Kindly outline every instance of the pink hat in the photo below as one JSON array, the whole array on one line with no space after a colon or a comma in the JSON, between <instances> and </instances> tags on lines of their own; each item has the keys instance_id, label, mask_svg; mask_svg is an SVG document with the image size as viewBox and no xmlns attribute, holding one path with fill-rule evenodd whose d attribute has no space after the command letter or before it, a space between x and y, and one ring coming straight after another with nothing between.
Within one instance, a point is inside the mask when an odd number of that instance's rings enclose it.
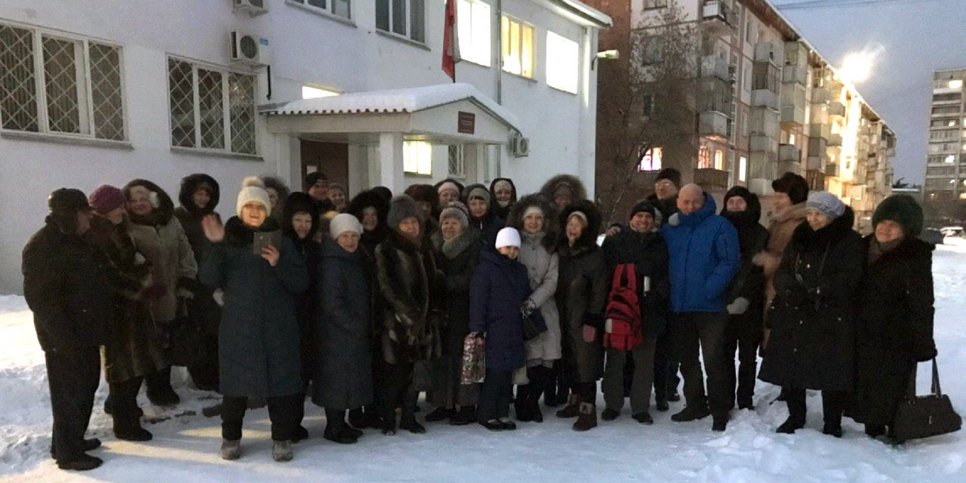
<instances>
[{"instance_id":1,"label":"pink hat","mask_svg":"<svg viewBox=\"0 0 966 483\"><path fill-rule=\"evenodd\" d=\"M119 188L109 185L102 185L94 190L89 197L89 203L96 213L101 215L105 215L115 209L124 205L126 200L122 192Z\"/></svg>"}]
</instances>

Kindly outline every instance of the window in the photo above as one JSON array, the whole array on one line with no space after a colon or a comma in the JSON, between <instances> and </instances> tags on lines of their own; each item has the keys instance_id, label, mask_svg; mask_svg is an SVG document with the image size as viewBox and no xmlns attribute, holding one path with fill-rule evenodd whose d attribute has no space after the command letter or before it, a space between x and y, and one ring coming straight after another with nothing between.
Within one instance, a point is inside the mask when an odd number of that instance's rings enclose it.
<instances>
[{"instance_id":1,"label":"window","mask_svg":"<svg viewBox=\"0 0 966 483\"><path fill-rule=\"evenodd\" d=\"M215 150L252 155L256 154L255 111L255 76L196 65L186 61L168 58L168 76L171 143L173 147L195 148Z\"/></svg>"},{"instance_id":2,"label":"window","mask_svg":"<svg viewBox=\"0 0 966 483\"><path fill-rule=\"evenodd\" d=\"M503 15L501 22L502 54L502 69L507 72L528 78L532 78L534 74L534 28Z\"/></svg>"},{"instance_id":3,"label":"window","mask_svg":"<svg viewBox=\"0 0 966 483\"><path fill-rule=\"evenodd\" d=\"M655 111L655 95L652 93L645 93L642 97L642 116L649 117L653 115Z\"/></svg>"},{"instance_id":4,"label":"window","mask_svg":"<svg viewBox=\"0 0 966 483\"><path fill-rule=\"evenodd\" d=\"M642 64L646 66L649 65L659 64L663 62L664 39L661 37L651 37L643 39L643 48L641 58Z\"/></svg>"},{"instance_id":5,"label":"window","mask_svg":"<svg viewBox=\"0 0 966 483\"><path fill-rule=\"evenodd\" d=\"M0 80L0 128L28 132L63 134L100 139L122 141L126 139L124 116L121 65L121 48L87 39L62 37L33 29L0 24Z\"/></svg>"},{"instance_id":6,"label":"window","mask_svg":"<svg viewBox=\"0 0 966 483\"><path fill-rule=\"evenodd\" d=\"M464 60L488 67L491 65L491 37L490 18L491 14L489 4L478 0L459 0L457 7L458 36L460 56Z\"/></svg>"},{"instance_id":7,"label":"window","mask_svg":"<svg viewBox=\"0 0 966 483\"><path fill-rule=\"evenodd\" d=\"M546 81L549 86L568 92L576 94L578 89L578 83L579 69L578 65L579 49L577 43L548 30L546 52L547 64Z\"/></svg>"},{"instance_id":8,"label":"window","mask_svg":"<svg viewBox=\"0 0 966 483\"><path fill-rule=\"evenodd\" d=\"M956 79L958 80L950 80L948 83L948 88L953 89L958 89L963 87L963 80Z\"/></svg>"},{"instance_id":9,"label":"window","mask_svg":"<svg viewBox=\"0 0 966 483\"><path fill-rule=\"evenodd\" d=\"M715 150L714 161L714 169L721 170L725 170L724 155L724 151L720 150Z\"/></svg>"},{"instance_id":10,"label":"window","mask_svg":"<svg viewBox=\"0 0 966 483\"><path fill-rule=\"evenodd\" d=\"M657 146L649 149L644 152L641 158L639 166L639 171L658 171L662 169L662 164L663 150L661 146Z\"/></svg>"},{"instance_id":11,"label":"window","mask_svg":"<svg viewBox=\"0 0 966 483\"><path fill-rule=\"evenodd\" d=\"M739 156L739 181L743 182L747 182L747 158L744 156Z\"/></svg>"},{"instance_id":12,"label":"window","mask_svg":"<svg viewBox=\"0 0 966 483\"><path fill-rule=\"evenodd\" d=\"M465 158L464 145L448 145L448 169L450 177L465 178Z\"/></svg>"},{"instance_id":13,"label":"window","mask_svg":"<svg viewBox=\"0 0 966 483\"><path fill-rule=\"evenodd\" d=\"M406 141L403 145L403 156L404 172L408 174L427 175L432 175L432 146L430 143L421 141Z\"/></svg>"},{"instance_id":14,"label":"window","mask_svg":"<svg viewBox=\"0 0 966 483\"><path fill-rule=\"evenodd\" d=\"M424 0L376 0L376 27L380 30L393 33L410 39L417 42L424 43L425 39Z\"/></svg>"},{"instance_id":15,"label":"window","mask_svg":"<svg viewBox=\"0 0 966 483\"><path fill-rule=\"evenodd\" d=\"M350 14L351 10L350 5L350 0L288 0L288 1L308 7L313 10L317 10L337 16L345 18L351 18Z\"/></svg>"},{"instance_id":16,"label":"window","mask_svg":"<svg viewBox=\"0 0 966 483\"><path fill-rule=\"evenodd\" d=\"M753 71L752 90L758 90L765 89L775 93L779 92L779 87L781 80L781 71L774 65L769 62L755 62L753 65Z\"/></svg>"},{"instance_id":17,"label":"window","mask_svg":"<svg viewBox=\"0 0 966 483\"><path fill-rule=\"evenodd\" d=\"M644 4L643 9L646 10L650 9L667 8L667 0L644 0Z\"/></svg>"}]
</instances>

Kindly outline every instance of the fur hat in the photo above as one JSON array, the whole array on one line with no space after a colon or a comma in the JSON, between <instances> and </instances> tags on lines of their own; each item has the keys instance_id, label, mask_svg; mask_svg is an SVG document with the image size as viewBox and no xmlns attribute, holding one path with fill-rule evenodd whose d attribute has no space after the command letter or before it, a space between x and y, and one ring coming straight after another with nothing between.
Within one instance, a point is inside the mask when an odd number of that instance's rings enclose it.
<instances>
[{"instance_id":1,"label":"fur hat","mask_svg":"<svg viewBox=\"0 0 966 483\"><path fill-rule=\"evenodd\" d=\"M602 220L602 216L600 211L594 203L588 200L582 200L575 203L562 211L559 217L560 226L566 226L566 224L572 216L576 216L584 221L585 227L579 240L579 244L585 246L591 246L596 245L596 240L599 233ZM561 243L566 244L565 237L561 237Z\"/></svg>"},{"instance_id":2,"label":"fur hat","mask_svg":"<svg viewBox=\"0 0 966 483\"><path fill-rule=\"evenodd\" d=\"M156 222L162 224L167 224L170 220L174 213L174 205L172 200L166 192L153 182L143 179L136 179L127 183L122 189L126 199L130 200L133 192L141 190L147 190L151 204L154 209L154 213L156 217Z\"/></svg>"},{"instance_id":3,"label":"fur hat","mask_svg":"<svg viewBox=\"0 0 966 483\"><path fill-rule=\"evenodd\" d=\"M681 186L681 172L674 168L662 168L658 173L654 181L655 184L662 180L666 179L670 181L675 187L680 188Z\"/></svg>"},{"instance_id":4,"label":"fur hat","mask_svg":"<svg viewBox=\"0 0 966 483\"><path fill-rule=\"evenodd\" d=\"M843 215L845 211L845 205L840 199L833 194L826 191L814 191L807 196L806 209L814 209L824 214L831 221Z\"/></svg>"},{"instance_id":5,"label":"fur hat","mask_svg":"<svg viewBox=\"0 0 966 483\"><path fill-rule=\"evenodd\" d=\"M518 202L514 204L511 210L506 225L523 231L523 222L526 212L533 208L539 209L544 215L543 237L541 243L550 252L554 252L559 234L558 216L556 211L549 201L540 194L531 194L521 198Z\"/></svg>"},{"instance_id":6,"label":"fur hat","mask_svg":"<svg viewBox=\"0 0 966 483\"><path fill-rule=\"evenodd\" d=\"M469 221L468 208L461 202L456 201L448 203L444 209L440 212L439 219L440 224L442 224L443 220L447 218L456 218L464 229L469 226Z\"/></svg>"},{"instance_id":7,"label":"fur hat","mask_svg":"<svg viewBox=\"0 0 966 483\"><path fill-rule=\"evenodd\" d=\"M272 205L270 201L269 195L265 188L264 182L258 176L249 176L244 179L242 183L242 187L238 195L236 205L236 214L241 217L243 207L249 203L258 203L264 206L266 213L272 213Z\"/></svg>"},{"instance_id":8,"label":"fur hat","mask_svg":"<svg viewBox=\"0 0 966 483\"><path fill-rule=\"evenodd\" d=\"M779 178L772 182L772 189L776 192L784 193L788 195L793 204L799 204L807 201L809 189L806 180L801 176L791 172L786 172Z\"/></svg>"},{"instance_id":9,"label":"fur hat","mask_svg":"<svg viewBox=\"0 0 966 483\"><path fill-rule=\"evenodd\" d=\"M759 198L745 187L739 186L735 186L727 191L723 199L721 215L726 217L734 223L743 220L746 222L752 222L757 223L761 216L761 206ZM747 207L745 211L741 213L733 213L727 210L727 204L729 199L734 197L740 197L745 200Z\"/></svg>"},{"instance_id":10,"label":"fur hat","mask_svg":"<svg viewBox=\"0 0 966 483\"><path fill-rule=\"evenodd\" d=\"M77 229L77 213L91 209L87 198L81 190L70 188L61 188L52 192L48 198L48 207L50 212L46 219L49 222L56 224L61 231L67 233L74 233Z\"/></svg>"},{"instance_id":11,"label":"fur hat","mask_svg":"<svg viewBox=\"0 0 966 483\"><path fill-rule=\"evenodd\" d=\"M510 227L505 227L498 232L495 243L495 248L508 247L512 247L521 248L521 238L517 229Z\"/></svg>"},{"instance_id":12,"label":"fur hat","mask_svg":"<svg viewBox=\"0 0 966 483\"><path fill-rule=\"evenodd\" d=\"M367 190L359 193L353 197L348 206L344 211L355 216L358 220L363 220L363 212L365 208L372 207L377 211L379 223L385 226L387 216L389 209L388 203L376 190Z\"/></svg>"},{"instance_id":13,"label":"fur hat","mask_svg":"<svg viewBox=\"0 0 966 483\"><path fill-rule=\"evenodd\" d=\"M115 209L121 207L125 204L126 200L123 194L119 188L109 185L102 185L91 193L89 200L91 208L97 213L101 215L105 215Z\"/></svg>"},{"instance_id":14,"label":"fur hat","mask_svg":"<svg viewBox=\"0 0 966 483\"><path fill-rule=\"evenodd\" d=\"M872 217L872 223L873 227L877 226L881 221L890 220L895 222L902 226L906 236L913 237L919 236L923 228L924 220L924 215L921 207L914 198L906 194L896 194L884 199L877 207Z\"/></svg>"},{"instance_id":15,"label":"fur hat","mask_svg":"<svg viewBox=\"0 0 966 483\"><path fill-rule=\"evenodd\" d=\"M422 212L418 207L415 201L412 197L404 194L393 197L390 203L390 207L388 212L387 221L389 228L395 230L402 221L408 218L418 218L422 223Z\"/></svg>"},{"instance_id":16,"label":"fur hat","mask_svg":"<svg viewBox=\"0 0 966 483\"><path fill-rule=\"evenodd\" d=\"M343 232L352 232L361 235L363 231L363 227L357 218L350 214L344 213L335 216L329 223L330 236L334 239L338 238Z\"/></svg>"}]
</instances>

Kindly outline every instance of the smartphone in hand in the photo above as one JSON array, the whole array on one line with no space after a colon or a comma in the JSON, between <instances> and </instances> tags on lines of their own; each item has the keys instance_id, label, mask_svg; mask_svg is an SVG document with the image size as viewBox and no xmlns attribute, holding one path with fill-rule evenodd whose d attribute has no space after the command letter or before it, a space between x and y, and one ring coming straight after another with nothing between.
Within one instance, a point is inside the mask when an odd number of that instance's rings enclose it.
<instances>
[{"instance_id":1,"label":"smartphone in hand","mask_svg":"<svg viewBox=\"0 0 966 483\"><path fill-rule=\"evenodd\" d=\"M281 239L281 232L276 230L277 231L265 232L257 232L254 234L253 247L253 254L257 256L261 256L263 248L270 245L277 249L280 247Z\"/></svg>"}]
</instances>

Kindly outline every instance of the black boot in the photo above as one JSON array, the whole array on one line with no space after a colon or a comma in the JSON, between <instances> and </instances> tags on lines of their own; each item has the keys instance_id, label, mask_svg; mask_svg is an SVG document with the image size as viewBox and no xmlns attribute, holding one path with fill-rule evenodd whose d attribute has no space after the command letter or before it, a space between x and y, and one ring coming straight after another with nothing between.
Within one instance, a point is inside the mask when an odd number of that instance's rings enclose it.
<instances>
[{"instance_id":1,"label":"black boot","mask_svg":"<svg viewBox=\"0 0 966 483\"><path fill-rule=\"evenodd\" d=\"M776 429L776 432L786 434L793 434L797 429L801 429L804 425L806 420L806 415L805 390L793 390L783 388L782 392L785 396L785 400L789 413L788 419Z\"/></svg>"},{"instance_id":2,"label":"black boot","mask_svg":"<svg viewBox=\"0 0 966 483\"><path fill-rule=\"evenodd\" d=\"M341 444L352 444L357 442L357 438L351 436L346 430L345 415L345 411L341 410L335 410L325 409L327 424L323 435L325 439Z\"/></svg>"},{"instance_id":3,"label":"black boot","mask_svg":"<svg viewBox=\"0 0 966 483\"><path fill-rule=\"evenodd\" d=\"M693 405L688 405L681 411L671 416L672 421L679 422L684 422L702 419L710 415L710 412L706 405L700 404Z\"/></svg>"},{"instance_id":4,"label":"black boot","mask_svg":"<svg viewBox=\"0 0 966 483\"><path fill-rule=\"evenodd\" d=\"M180 397L174 390L170 381L172 368L168 367L146 377L147 389L147 395L152 404L160 406L173 406L180 403Z\"/></svg>"},{"instance_id":5,"label":"black boot","mask_svg":"<svg viewBox=\"0 0 966 483\"><path fill-rule=\"evenodd\" d=\"M426 433L425 427L419 423L416 419L412 408L404 407L402 413L399 425L400 429L404 429L416 434L422 434Z\"/></svg>"},{"instance_id":6,"label":"black boot","mask_svg":"<svg viewBox=\"0 0 966 483\"><path fill-rule=\"evenodd\" d=\"M595 405L591 403L579 403L578 407L579 415L577 421L573 424L572 429L579 432L587 431L597 426L597 414Z\"/></svg>"},{"instance_id":7,"label":"black boot","mask_svg":"<svg viewBox=\"0 0 966 483\"><path fill-rule=\"evenodd\" d=\"M459 410L450 420L450 425L460 426L470 424L477 421L475 407L473 406L461 406Z\"/></svg>"},{"instance_id":8,"label":"black boot","mask_svg":"<svg viewBox=\"0 0 966 483\"><path fill-rule=\"evenodd\" d=\"M514 408L516 420L520 422L529 422L533 420L532 411L529 402L530 384L525 385L518 385L515 399L514 400Z\"/></svg>"},{"instance_id":9,"label":"black boot","mask_svg":"<svg viewBox=\"0 0 966 483\"><path fill-rule=\"evenodd\" d=\"M576 393L571 393L568 399L567 404L564 408L556 412L556 416L560 418L572 418L580 416L580 398Z\"/></svg>"}]
</instances>

